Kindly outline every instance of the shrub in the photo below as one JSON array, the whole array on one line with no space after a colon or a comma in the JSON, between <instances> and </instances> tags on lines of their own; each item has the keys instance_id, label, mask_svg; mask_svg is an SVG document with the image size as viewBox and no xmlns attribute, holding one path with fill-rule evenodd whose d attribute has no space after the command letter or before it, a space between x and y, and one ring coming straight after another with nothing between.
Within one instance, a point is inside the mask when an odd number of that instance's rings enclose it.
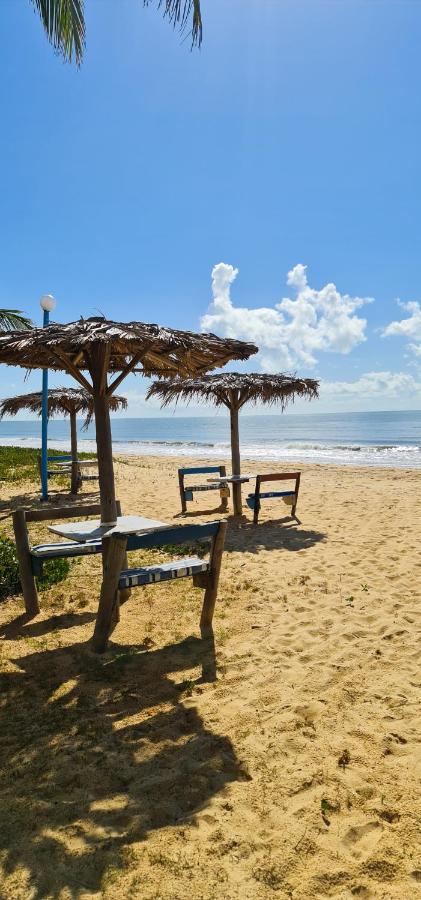
<instances>
[{"instance_id":1,"label":"shrub","mask_svg":"<svg viewBox=\"0 0 421 900\"><path fill-rule=\"evenodd\" d=\"M0 536L0 600L21 593L21 588L18 563L15 545L13 541L4 536ZM50 560L44 564L43 575L37 579L38 586L40 590L45 590L50 586L59 582L65 579L70 569L70 562L66 559L59 559L55 560Z\"/></svg>"},{"instance_id":2,"label":"shrub","mask_svg":"<svg viewBox=\"0 0 421 900\"><path fill-rule=\"evenodd\" d=\"M18 564L14 542L6 537L0 537L0 600L6 597L14 595L21 592Z\"/></svg>"}]
</instances>

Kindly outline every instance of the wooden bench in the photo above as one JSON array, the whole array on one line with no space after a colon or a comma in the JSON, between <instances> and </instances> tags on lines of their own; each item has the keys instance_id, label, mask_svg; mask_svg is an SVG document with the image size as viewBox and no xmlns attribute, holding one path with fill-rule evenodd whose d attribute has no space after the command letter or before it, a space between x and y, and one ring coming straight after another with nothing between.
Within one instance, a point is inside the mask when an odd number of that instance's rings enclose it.
<instances>
[{"instance_id":1,"label":"wooden bench","mask_svg":"<svg viewBox=\"0 0 421 900\"><path fill-rule=\"evenodd\" d=\"M184 514L187 510L187 501L193 501L193 492L205 492L215 490L219 490L221 499L221 511L227 511L228 507L229 488L216 483L208 483L204 482L197 484L185 484L185 476L203 474L212 474L216 473L221 477L226 477L226 467L222 465L218 466L190 467L178 469L178 474L181 505L181 509Z\"/></svg>"},{"instance_id":2,"label":"wooden bench","mask_svg":"<svg viewBox=\"0 0 421 900\"><path fill-rule=\"evenodd\" d=\"M101 516L101 508L99 504L82 506L75 505L71 506L28 510L23 508L16 509L13 513L13 524L22 590L27 614L34 617L40 610L36 580L42 573L43 565L47 560L62 558L70 558L92 554L102 553L102 542L97 540L84 543L68 542L52 542L31 546L28 531L28 523L59 520L77 517ZM117 500L117 514L121 515L121 504Z\"/></svg>"},{"instance_id":3,"label":"wooden bench","mask_svg":"<svg viewBox=\"0 0 421 900\"><path fill-rule=\"evenodd\" d=\"M295 518L296 509L298 498L301 472L294 472L292 473L274 473L256 476L256 486L253 494L249 494L246 500L248 507L254 511L253 519L254 524L258 524L258 520L262 499L283 498L287 503L291 505L291 516ZM261 492L261 484L267 482L281 481L282 480L295 480L295 486L293 490L279 491L273 491Z\"/></svg>"},{"instance_id":4,"label":"wooden bench","mask_svg":"<svg viewBox=\"0 0 421 900\"><path fill-rule=\"evenodd\" d=\"M56 465L56 468L47 468L47 478L63 475L67 475L72 476L72 456L64 453L63 455L47 456L47 464ZM77 470L76 476L74 480L74 493L78 493L81 486L84 481L98 481L99 477L98 473L94 474L83 474L83 461L78 461ZM41 479L41 456L38 456L38 466ZM57 465L59 463L66 463L66 465Z\"/></svg>"},{"instance_id":5,"label":"wooden bench","mask_svg":"<svg viewBox=\"0 0 421 900\"><path fill-rule=\"evenodd\" d=\"M104 551L104 574L93 640L93 649L100 653L106 650L113 623L119 620L118 606L121 601L121 592L125 590L187 577L192 577L194 585L205 589L200 622L201 631L203 635L212 630L212 622L217 595L223 550L227 525L225 521L214 521L205 524L178 526L142 535L132 535L114 534L103 539ZM125 568L126 554L133 550L148 549L194 541L200 541L204 539L211 539L209 559L205 561L198 556L191 556L155 565L132 568Z\"/></svg>"}]
</instances>

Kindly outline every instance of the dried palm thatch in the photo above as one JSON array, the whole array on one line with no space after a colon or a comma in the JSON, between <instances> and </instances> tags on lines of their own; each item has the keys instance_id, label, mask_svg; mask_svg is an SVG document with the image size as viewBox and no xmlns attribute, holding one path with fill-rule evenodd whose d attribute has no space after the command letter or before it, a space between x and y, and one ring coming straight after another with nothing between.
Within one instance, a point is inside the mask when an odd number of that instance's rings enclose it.
<instances>
[{"instance_id":1,"label":"dried palm thatch","mask_svg":"<svg viewBox=\"0 0 421 900\"><path fill-rule=\"evenodd\" d=\"M75 373L92 370L92 355L99 348L107 351L107 372L123 372L129 364L132 372L138 364L144 375L194 375L219 367L234 359L244 360L257 351L255 345L231 339L223 339L211 334L198 334L139 322L119 323L100 317L94 317L65 324L52 323L46 328L39 328L26 332L11 332L6 335L0 335L0 362L15 366L18 359L19 365L28 368L47 368L57 370L71 368L63 363L66 357Z\"/></svg>"},{"instance_id":2,"label":"dried palm thatch","mask_svg":"<svg viewBox=\"0 0 421 900\"><path fill-rule=\"evenodd\" d=\"M116 503L109 408L110 398L124 378L132 372L140 372L146 375L193 376L224 365L232 359L246 359L258 350L254 345L235 340L219 338L212 334L197 334L138 322L118 323L99 316L64 324L52 323L47 327L24 333L14 332L0 336L0 363L27 368L48 368L69 373L85 390L92 394L95 414L102 524L108 524L116 522ZM115 373L115 379L108 383L108 372ZM89 372L91 381L82 373Z\"/></svg>"},{"instance_id":3,"label":"dried palm thatch","mask_svg":"<svg viewBox=\"0 0 421 900\"><path fill-rule=\"evenodd\" d=\"M289 374L237 373L226 372L221 374L201 376L197 378L181 379L157 382L152 385L146 397L158 396L162 401L162 406L166 406L175 401L183 400L188 402L193 399L198 401L211 402L216 406L226 405L230 410L234 405L238 410L246 403L262 403L267 405L280 404L282 410L297 397L312 399L318 398L318 382L313 379L303 379Z\"/></svg>"},{"instance_id":4,"label":"dried palm thatch","mask_svg":"<svg viewBox=\"0 0 421 900\"><path fill-rule=\"evenodd\" d=\"M70 416L80 414L86 416L83 428L87 428L94 416L94 408L92 395L85 390L67 387L61 387L48 390L48 417L52 418L57 415ZM14 416L23 410L28 410L41 417L42 412L42 392L34 392L29 394L17 396L0 401L0 420L5 416ZM125 397L111 395L109 405L110 411L127 410L127 401Z\"/></svg>"},{"instance_id":5,"label":"dried palm thatch","mask_svg":"<svg viewBox=\"0 0 421 900\"><path fill-rule=\"evenodd\" d=\"M188 402L195 400L212 402L216 406L226 405L230 413L232 474L238 478L241 474L241 468L239 434L239 410L247 403L262 403L267 405L280 404L282 412L289 402L293 402L296 397L314 399L318 397L318 382L313 379L304 379L288 374L233 373L229 372L186 379L177 379L157 382L152 385L147 394L147 399L156 395L161 399L163 407L181 399ZM235 515L242 515L241 483L233 483L233 502Z\"/></svg>"}]
</instances>

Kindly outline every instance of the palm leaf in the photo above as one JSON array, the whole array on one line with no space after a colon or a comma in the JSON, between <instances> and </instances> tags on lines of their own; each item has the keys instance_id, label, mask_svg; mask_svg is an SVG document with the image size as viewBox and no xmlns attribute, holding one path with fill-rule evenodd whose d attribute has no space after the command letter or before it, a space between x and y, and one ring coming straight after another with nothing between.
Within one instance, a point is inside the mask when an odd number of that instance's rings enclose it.
<instances>
[{"instance_id":1,"label":"palm leaf","mask_svg":"<svg viewBox=\"0 0 421 900\"><path fill-rule=\"evenodd\" d=\"M32 324L31 320L22 314L19 310L9 309L0 309L0 331L6 332L7 331L24 331L32 328Z\"/></svg>"},{"instance_id":2,"label":"palm leaf","mask_svg":"<svg viewBox=\"0 0 421 900\"><path fill-rule=\"evenodd\" d=\"M78 67L82 60L85 44L84 0L31 0L39 14L49 41L58 52L62 54L67 61L72 62L74 57Z\"/></svg>"},{"instance_id":3,"label":"palm leaf","mask_svg":"<svg viewBox=\"0 0 421 900\"><path fill-rule=\"evenodd\" d=\"M200 0L158 0L158 8L164 7L164 14L175 27L179 27L182 33L186 31L190 19L191 17L191 28L192 46L196 45L200 47L202 40L202 33L203 29L201 11ZM150 4L153 0L144 0L145 7Z\"/></svg>"}]
</instances>

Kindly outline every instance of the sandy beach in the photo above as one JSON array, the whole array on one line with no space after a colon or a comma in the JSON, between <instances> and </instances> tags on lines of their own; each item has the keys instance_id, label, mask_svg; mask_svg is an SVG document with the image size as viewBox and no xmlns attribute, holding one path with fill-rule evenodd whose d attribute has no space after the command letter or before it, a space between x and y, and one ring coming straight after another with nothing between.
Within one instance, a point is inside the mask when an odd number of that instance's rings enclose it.
<instances>
[{"instance_id":1,"label":"sandy beach","mask_svg":"<svg viewBox=\"0 0 421 900\"><path fill-rule=\"evenodd\" d=\"M103 658L88 650L100 587L100 560L95 557L74 563L67 580L41 593L42 614L25 623L20 597L0 604L1 721L0 736L3 776L0 791L0 897L9 900L40 898L141 898L145 900L235 900L339 898L421 898L420 592L420 513L421 471L299 465L302 475L297 524L283 518L287 508L277 501L262 506L261 523L254 528L250 509L238 525L230 518L215 620L216 681L211 681L212 649L201 642L198 625L202 594L189 580L134 591ZM117 460L117 493L125 513L141 513L173 523L214 519L217 493L196 494L189 517L180 520L176 458L126 458ZM11 534L10 508L37 501L36 484L11 489L1 485L1 532ZM49 533L35 527L34 542ZM243 462L244 471L256 471L256 463ZM259 471L273 471L273 464L259 464ZM88 487L80 499L93 497Z\"/></svg>"}]
</instances>

